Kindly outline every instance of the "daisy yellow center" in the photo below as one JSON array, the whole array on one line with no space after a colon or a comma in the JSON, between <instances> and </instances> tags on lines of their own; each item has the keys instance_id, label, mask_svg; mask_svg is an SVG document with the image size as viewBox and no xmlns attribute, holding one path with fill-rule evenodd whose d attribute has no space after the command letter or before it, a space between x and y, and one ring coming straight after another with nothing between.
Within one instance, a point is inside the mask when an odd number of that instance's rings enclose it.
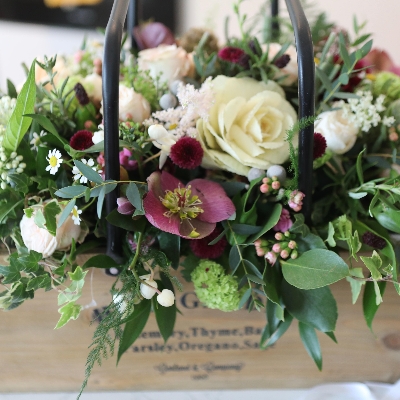
<instances>
[{"instance_id":1,"label":"daisy yellow center","mask_svg":"<svg viewBox=\"0 0 400 400\"><path fill-rule=\"evenodd\" d=\"M196 195L192 196L190 186L186 188L177 188L173 191L167 190L164 198L160 198L161 202L168 210L164 214L164 216L171 218L174 214L178 214L181 220L186 219L196 218L200 213L203 213L203 209L199 206L203 203Z\"/></svg>"},{"instance_id":2,"label":"daisy yellow center","mask_svg":"<svg viewBox=\"0 0 400 400\"><path fill-rule=\"evenodd\" d=\"M74 217L79 217L78 210L74 208L72 212Z\"/></svg>"},{"instance_id":3,"label":"daisy yellow center","mask_svg":"<svg viewBox=\"0 0 400 400\"><path fill-rule=\"evenodd\" d=\"M58 161L57 157L53 156L52 155L49 159L49 163L51 167L56 167L58 165Z\"/></svg>"}]
</instances>

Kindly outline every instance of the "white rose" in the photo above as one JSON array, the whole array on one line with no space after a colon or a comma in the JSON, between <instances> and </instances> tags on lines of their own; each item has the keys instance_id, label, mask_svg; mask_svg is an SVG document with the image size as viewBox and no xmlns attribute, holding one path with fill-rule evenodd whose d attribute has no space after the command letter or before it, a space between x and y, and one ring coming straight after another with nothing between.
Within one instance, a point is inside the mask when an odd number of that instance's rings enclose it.
<instances>
[{"instance_id":1,"label":"white rose","mask_svg":"<svg viewBox=\"0 0 400 400\"><path fill-rule=\"evenodd\" d=\"M356 142L357 136L359 130L354 122L349 121L347 117L344 114L342 109L338 110L324 112L319 115L314 128L315 132L321 133L325 137L327 144L327 148L337 154L343 154L350 150Z\"/></svg>"},{"instance_id":2,"label":"white rose","mask_svg":"<svg viewBox=\"0 0 400 400\"><path fill-rule=\"evenodd\" d=\"M266 170L270 165L281 164L289 157L289 147L286 141L286 132L295 122L297 117L294 109L285 98L282 88L271 80L266 83L249 78L231 78L224 76L218 76L212 82L212 86L215 93L215 101L210 110L208 120L198 119L197 124L198 135L204 150L203 167L212 169L216 168L226 170L246 177L251 167Z\"/></svg>"},{"instance_id":3,"label":"white rose","mask_svg":"<svg viewBox=\"0 0 400 400\"><path fill-rule=\"evenodd\" d=\"M33 215L29 219L25 214L20 223L21 235L25 245L29 251L33 250L43 254L43 258L49 257L57 250L66 250L70 247L73 238L76 242L81 234L81 228L79 225L75 225L71 214L59 229L57 227L56 236L51 235L46 229L39 228L34 221L34 217L38 209L43 210L44 205L37 205L30 207L34 209ZM57 222L60 215L57 216Z\"/></svg>"},{"instance_id":4,"label":"white rose","mask_svg":"<svg viewBox=\"0 0 400 400\"><path fill-rule=\"evenodd\" d=\"M131 120L138 123L142 123L145 119L149 118L151 109L148 101L140 94L136 92L133 88L129 88L123 85L119 85L119 120L124 121Z\"/></svg>"},{"instance_id":5,"label":"white rose","mask_svg":"<svg viewBox=\"0 0 400 400\"><path fill-rule=\"evenodd\" d=\"M81 82L85 89L89 97L96 103L100 103L102 99L102 77L95 73L93 73L83 78L82 82Z\"/></svg>"},{"instance_id":6,"label":"white rose","mask_svg":"<svg viewBox=\"0 0 400 400\"><path fill-rule=\"evenodd\" d=\"M161 170L165 163L170 152L172 146L176 143L177 139L173 134L169 133L163 125L157 124L153 124L148 129L148 133L150 138L153 142L154 146L161 150L159 161L159 167Z\"/></svg>"},{"instance_id":7,"label":"white rose","mask_svg":"<svg viewBox=\"0 0 400 400\"><path fill-rule=\"evenodd\" d=\"M286 77L280 81L280 84L289 86L294 83L298 80L298 72L297 53L296 48L292 45L290 45L283 54L289 55L290 59L289 63L283 68L278 70L280 71L274 76L277 78L282 76ZM278 43L270 43L268 46L268 57L270 61L274 58L277 53L281 50L282 46Z\"/></svg>"},{"instance_id":8,"label":"white rose","mask_svg":"<svg viewBox=\"0 0 400 400\"><path fill-rule=\"evenodd\" d=\"M182 48L175 45L161 45L155 48L143 50L138 53L138 65L140 70L147 70L150 72L150 76L154 79L159 75L161 83L169 83L175 80L186 76L190 73L192 65L191 59L187 52Z\"/></svg>"}]
</instances>

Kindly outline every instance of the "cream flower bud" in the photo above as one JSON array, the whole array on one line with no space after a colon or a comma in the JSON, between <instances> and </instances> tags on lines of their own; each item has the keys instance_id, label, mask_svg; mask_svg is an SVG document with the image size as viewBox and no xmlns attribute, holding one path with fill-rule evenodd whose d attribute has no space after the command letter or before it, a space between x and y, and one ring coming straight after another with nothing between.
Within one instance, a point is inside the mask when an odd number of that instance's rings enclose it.
<instances>
[{"instance_id":1,"label":"cream flower bud","mask_svg":"<svg viewBox=\"0 0 400 400\"><path fill-rule=\"evenodd\" d=\"M122 121L131 120L138 123L141 123L150 116L150 112L151 110L149 102L140 94L136 92L133 88L129 88L123 85L119 85L119 119Z\"/></svg>"},{"instance_id":2,"label":"cream flower bud","mask_svg":"<svg viewBox=\"0 0 400 400\"><path fill-rule=\"evenodd\" d=\"M140 292L143 297L147 299L151 299L157 291L153 289L148 286L149 285L157 289L158 285L157 282L152 279L150 274L146 275L140 276L140 279L144 280L146 284L142 283L140 285Z\"/></svg>"},{"instance_id":3,"label":"cream flower bud","mask_svg":"<svg viewBox=\"0 0 400 400\"><path fill-rule=\"evenodd\" d=\"M163 289L161 293L157 296L157 300L159 304L165 307L169 307L173 305L175 300L175 298L174 294L171 290L167 289Z\"/></svg>"}]
</instances>

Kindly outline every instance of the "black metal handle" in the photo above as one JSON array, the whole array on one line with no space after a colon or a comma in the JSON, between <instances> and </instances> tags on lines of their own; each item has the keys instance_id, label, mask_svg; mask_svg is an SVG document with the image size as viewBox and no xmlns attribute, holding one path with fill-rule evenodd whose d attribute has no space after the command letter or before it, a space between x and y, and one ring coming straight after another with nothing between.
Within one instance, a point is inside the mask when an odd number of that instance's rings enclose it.
<instances>
[{"instance_id":1,"label":"black metal handle","mask_svg":"<svg viewBox=\"0 0 400 400\"><path fill-rule=\"evenodd\" d=\"M314 49L309 25L299 0L286 0L286 3L294 30L297 51L298 71L299 119L315 116L315 97L314 93L315 79ZM306 222L310 223L311 217L311 201L313 184L312 180L313 174L313 157L314 135L314 123L299 131L299 145L298 149L299 161L299 190L305 194L303 202L302 212L305 217Z\"/></svg>"},{"instance_id":2,"label":"black metal handle","mask_svg":"<svg viewBox=\"0 0 400 400\"><path fill-rule=\"evenodd\" d=\"M123 30L125 20L130 0L115 0L113 6L108 24L106 29L105 40L103 68L103 108L104 130L105 170L105 176L106 180L120 180L119 151L119 88L120 62L120 54ZM122 257L122 230L107 222L107 254L118 262ZM106 195L106 211L107 215L116 207L118 195L118 188Z\"/></svg>"}]
</instances>

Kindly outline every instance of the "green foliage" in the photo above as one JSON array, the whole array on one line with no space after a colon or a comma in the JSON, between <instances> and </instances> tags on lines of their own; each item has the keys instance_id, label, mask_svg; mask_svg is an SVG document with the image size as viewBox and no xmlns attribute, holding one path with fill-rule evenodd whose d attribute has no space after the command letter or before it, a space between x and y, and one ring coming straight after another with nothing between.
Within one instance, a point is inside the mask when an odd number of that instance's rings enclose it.
<instances>
[{"instance_id":1,"label":"green foliage","mask_svg":"<svg viewBox=\"0 0 400 400\"><path fill-rule=\"evenodd\" d=\"M366 282L363 297L363 307L364 317L368 327L372 332L372 323L376 313L382 301L382 297L385 291L386 287L386 282L371 282Z\"/></svg>"},{"instance_id":2,"label":"green foliage","mask_svg":"<svg viewBox=\"0 0 400 400\"><path fill-rule=\"evenodd\" d=\"M312 249L304 253L296 259L284 260L281 261L283 275L287 282L296 287L302 289L314 289L329 285L342 279L349 276L349 270L347 265L339 255L332 251L321 249Z\"/></svg>"},{"instance_id":3,"label":"green foliage","mask_svg":"<svg viewBox=\"0 0 400 400\"><path fill-rule=\"evenodd\" d=\"M17 99L17 103L15 107L8 123L2 144L6 150L10 153L17 150L18 147L31 123L31 118L23 116L33 112L35 103L36 95L35 72L35 61L33 61L32 65L31 65L27 79L23 86Z\"/></svg>"},{"instance_id":4,"label":"green foliage","mask_svg":"<svg viewBox=\"0 0 400 400\"><path fill-rule=\"evenodd\" d=\"M319 370L322 370L322 355L320 346L319 341L314 328L302 322L299 322L299 329L300 337L307 352L314 361L317 366Z\"/></svg>"}]
</instances>

